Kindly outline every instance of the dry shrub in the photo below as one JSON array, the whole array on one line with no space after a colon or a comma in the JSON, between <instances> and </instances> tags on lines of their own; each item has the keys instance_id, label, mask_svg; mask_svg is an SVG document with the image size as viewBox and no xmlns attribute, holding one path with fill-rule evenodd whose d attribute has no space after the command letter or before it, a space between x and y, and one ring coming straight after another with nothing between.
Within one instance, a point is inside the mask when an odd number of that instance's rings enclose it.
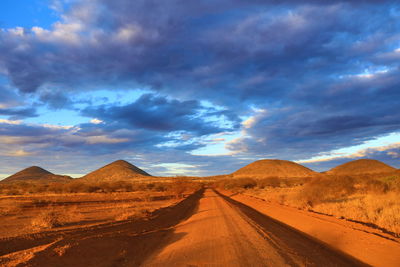
<instances>
[{"instance_id":1,"label":"dry shrub","mask_svg":"<svg viewBox=\"0 0 400 267\"><path fill-rule=\"evenodd\" d=\"M312 210L338 217L359 221L367 223L371 223L395 233L398 235L400 234L400 200L397 193L393 192L390 192L386 194L379 194L357 195L354 197L345 199L340 202L331 202L321 203L312 208L314 209Z\"/></svg>"},{"instance_id":2,"label":"dry shrub","mask_svg":"<svg viewBox=\"0 0 400 267\"><path fill-rule=\"evenodd\" d=\"M389 186L390 186L390 190L396 192L400 193L400 178L397 178L397 179L391 182Z\"/></svg>"},{"instance_id":3,"label":"dry shrub","mask_svg":"<svg viewBox=\"0 0 400 267\"><path fill-rule=\"evenodd\" d=\"M184 194L190 194L194 192L199 190L202 186L200 183L193 182L184 180L182 179L178 179L180 180L176 180L171 183L170 184L168 190L170 192L177 198L182 198L186 195Z\"/></svg>"},{"instance_id":4,"label":"dry shrub","mask_svg":"<svg viewBox=\"0 0 400 267\"><path fill-rule=\"evenodd\" d=\"M77 206L66 209L59 210L53 209L47 209L41 212L31 220L31 226L35 229L40 229L53 228L63 226L69 223L74 222L81 220L82 216L79 212L77 212Z\"/></svg>"},{"instance_id":5,"label":"dry shrub","mask_svg":"<svg viewBox=\"0 0 400 267\"><path fill-rule=\"evenodd\" d=\"M31 226L34 228L52 228L62 226L68 218L63 213L55 211L56 210L47 210L39 213L37 216L33 218L31 222Z\"/></svg>"},{"instance_id":6,"label":"dry shrub","mask_svg":"<svg viewBox=\"0 0 400 267\"><path fill-rule=\"evenodd\" d=\"M257 186L257 180L256 180L252 178L239 178L235 179L224 179L216 182L214 186L218 188L235 191L242 189L251 189Z\"/></svg>"},{"instance_id":7,"label":"dry shrub","mask_svg":"<svg viewBox=\"0 0 400 267\"><path fill-rule=\"evenodd\" d=\"M389 189L389 188L388 184L378 180L367 179L369 180L364 181L361 186L365 189L366 193L381 194L382 194L386 193Z\"/></svg>"},{"instance_id":8,"label":"dry shrub","mask_svg":"<svg viewBox=\"0 0 400 267\"><path fill-rule=\"evenodd\" d=\"M303 188L299 193L297 197L301 205L308 206L312 207L317 204L328 201L334 201L344 197L347 197L355 192L355 179L351 177L347 176L337 177L339 176L327 176L325 177L321 177L315 178L306 183Z\"/></svg>"},{"instance_id":9,"label":"dry shrub","mask_svg":"<svg viewBox=\"0 0 400 267\"><path fill-rule=\"evenodd\" d=\"M273 188L282 186L281 185L281 180L277 177L268 177L270 178L261 179L257 181L257 186L261 189L268 187L273 187Z\"/></svg>"},{"instance_id":10,"label":"dry shrub","mask_svg":"<svg viewBox=\"0 0 400 267\"><path fill-rule=\"evenodd\" d=\"M67 245L56 247L52 250L59 256L63 256L66 252L67 250L71 248L71 245L69 244L65 244Z\"/></svg>"},{"instance_id":11,"label":"dry shrub","mask_svg":"<svg viewBox=\"0 0 400 267\"><path fill-rule=\"evenodd\" d=\"M92 181L72 180L68 182L54 182L47 184L43 183L25 182L10 183L0 184L0 193L6 195L21 195L25 194L48 193L64 194L65 193L105 193L124 192L147 191L151 191L164 192L170 190L170 183L166 182L136 182L120 180L116 181L98 182Z\"/></svg>"},{"instance_id":12,"label":"dry shrub","mask_svg":"<svg viewBox=\"0 0 400 267\"><path fill-rule=\"evenodd\" d=\"M136 209L132 211L124 211L119 213L115 215L115 220L118 221L129 220L143 218L147 216L148 216L149 212L147 209Z\"/></svg>"}]
</instances>

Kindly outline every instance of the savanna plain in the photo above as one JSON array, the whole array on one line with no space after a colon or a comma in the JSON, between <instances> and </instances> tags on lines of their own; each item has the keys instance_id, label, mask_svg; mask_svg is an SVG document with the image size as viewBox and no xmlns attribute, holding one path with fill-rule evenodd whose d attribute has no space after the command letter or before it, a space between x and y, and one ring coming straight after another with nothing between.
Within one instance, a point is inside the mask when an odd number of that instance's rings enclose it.
<instances>
[{"instance_id":1,"label":"savanna plain","mask_svg":"<svg viewBox=\"0 0 400 267\"><path fill-rule=\"evenodd\" d=\"M36 166L30 167L0 181L0 266L400 266L400 170L373 159L361 159L340 165L325 172L319 173L293 162L281 160L258 160L230 174L207 177L154 177L134 165L122 160L111 163L80 178L57 175Z\"/></svg>"}]
</instances>

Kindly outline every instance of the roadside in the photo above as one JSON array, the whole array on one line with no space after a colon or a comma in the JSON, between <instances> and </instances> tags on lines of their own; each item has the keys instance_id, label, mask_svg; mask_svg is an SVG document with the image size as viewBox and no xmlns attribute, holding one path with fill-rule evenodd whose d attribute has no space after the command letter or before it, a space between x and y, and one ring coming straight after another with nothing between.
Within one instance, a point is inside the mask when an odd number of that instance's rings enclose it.
<instances>
[{"instance_id":1,"label":"roadside","mask_svg":"<svg viewBox=\"0 0 400 267\"><path fill-rule=\"evenodd\" d=\"M399 266L400 260L400 240L392 236L370 227L352 222L344 221L333 217L305 211L294 208L273 203L269 203L257 198L222 190L219 190L220 193L254 209L274 219L298 230L334 248L352 256L364 262L373 266Z\"/></svg>"},{"instance_id":2,"label":"roadside","mask_svg":"<svg viewBox=\"0 0 400 267\"><path fill-rule=\"evenodd\" d=\"M198 191L173 206L162 208L153 212L146 218L138 220L127 220L71 230L61 230L10 238L0 239L0 266L110 266L137 266L151 253L157 248L164 245L160 240L174 233L172 227L189 216L195 211L198 201L202 195L202 191Z\"/></svg>"}]
</instances>

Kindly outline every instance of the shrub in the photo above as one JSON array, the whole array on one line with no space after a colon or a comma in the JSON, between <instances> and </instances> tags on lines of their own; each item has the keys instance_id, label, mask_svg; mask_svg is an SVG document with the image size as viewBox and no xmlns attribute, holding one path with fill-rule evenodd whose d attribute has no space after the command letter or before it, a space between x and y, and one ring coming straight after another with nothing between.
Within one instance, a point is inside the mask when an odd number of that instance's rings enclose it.
<instances>
[{"instance_id":1,"label":"shrub","mask_svg":"<svg viewBox=\"0 0 400 267\"><path fill-rule=\"evenodd\" d=\"M354 178L347 176L328 176L326 177L322 177L314 178L304 185L304 187L299 193L297 197L304 205L313 207L316 204L324 202L331 200L337 200L346 196L352 195L355 191L355 182Z\"/></svg>"},{"instance_id":2,"label":"shrub","mask_svg":"<svg viewBox=\"0 0 400 267\"><path fill-rule=\"evenodd\" d=\"M31 226L36 229L49 228L53 228L62 226L68 223L79 221L82 219L82 215L77 210L77 205L66 209L57 210L53 208L51 209L47 209L41 212L31 220Z\"/></svg>"},{"instance_id":3,"label":"shrub","mask_svg":"<svg viewBox=\"0 0 400 267\"><path fill-rule=\"evenodd\" d=\"M64 214L57 212L54 210L47 210L40 213L35 217L33 218L31 222L31 226L34 228L52 228L60 226L62 226L65 222L67 218Z\"/></svg>"},{"instance_id":4,"label":"shrub","mask_svg":"<svg viewBox=\"0 0 400 267\"><path fill-rule=\"evenodd\" d=\"M364 186L365 190L367 193L382 194L387 192L389 188L388 184L378 180L371 180L369 179L364 182Z\"/></svg>"},{"instance_id":5,"label":"shrub","mask_svg":"<svg viewBox=\"0 0 400 267\"><path fill-rule=\"evenodd\" d=\"M200 189L201 187L200 183L190 182L192 181L186 181L182 179L178 179L180 180L173 181L169 186L169 191L177 198L183 198L186 192L187 193L192 193Z\"/></svg>"},{"instance_id":6,"label":"shrub","mask_svg":"<svg viewBox=\"0 0 400 267\"><path fill-rule=\"evenodd\" d=\"M262 189L266 187L280 187L281 182L279 178L277 177L272 177L263 179L257 181L257 186Z\"/></svg>"},{"instance_id":7,"label":"shrub","mask_svg":"<svg viewBox=\"0 0 400 267\"><path fill-rule=\"evenodd\" d=\"M147 209L136 209L138 210L130 211L122 211L122 212L115 215L115 220L118 221L129 220L143 218L147 216L148 216L149 212Z\"/></svg>"}]
</instances>

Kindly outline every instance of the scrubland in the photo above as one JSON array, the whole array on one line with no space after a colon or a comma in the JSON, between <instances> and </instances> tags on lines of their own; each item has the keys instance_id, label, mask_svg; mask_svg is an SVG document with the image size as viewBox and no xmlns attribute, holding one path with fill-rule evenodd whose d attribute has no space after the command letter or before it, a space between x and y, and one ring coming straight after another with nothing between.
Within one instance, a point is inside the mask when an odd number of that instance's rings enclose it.
<instances>
[{"instance_id":1,"label":"scrubland","mask_svg":"<svg viewBox=\"0 0 400 267\"><path fill-rule=\"evenodd\" d=\"M338 218L364 223L390 233L396 236L400 236L400 174L395 174L391 175L384 174L378 175L340 176L327 175L311 178L276 178L274 177L262 179L243 178L239 179L226 179L215 182L215 186L219 188L242 193L258 197L269 201L302 209L334 216Z\"/></svg>"},{"instance_id":2,"label":"scrubland","mask_svg":"<svg viewBox=\"0 0 400 267\"><path fill-rule=\"evenodd\" d=\"M22 183L0 184L0 237L9 237L36 232L47 231L53 229L66 229L126 220L133 220L149 216L154 210L171 205L197 190L202 186L198 183L176 179L171 182L132 182L122 181L95 183L88 183L80 181L74 181L67 183L55 183L45 184L24 182Z\"/></svg>"}]
</instances>

